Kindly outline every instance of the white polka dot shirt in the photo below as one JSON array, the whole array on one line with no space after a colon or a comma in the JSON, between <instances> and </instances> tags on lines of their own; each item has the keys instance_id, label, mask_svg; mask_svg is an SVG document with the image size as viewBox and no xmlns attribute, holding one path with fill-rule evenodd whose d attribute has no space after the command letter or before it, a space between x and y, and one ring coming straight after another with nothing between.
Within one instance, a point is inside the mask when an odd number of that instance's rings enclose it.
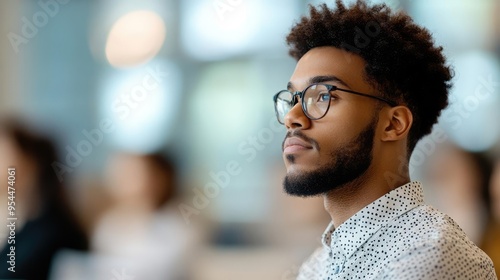
<instances>
[{"instance_id":1,"label":"white polka dot shirt","mask_svg":"<svg viewBox=\"0 0 500 280\"><path fill-rule=\"evenodd\" d=\"M396 280L413 279L497 279L492 262L486 254L468 239L466 235L450 217L423 203L423 191L419 182L411 182L388 193L361 210L335 229L331 222L322 237L323 247L317 249L300 269L297 280L364 279L392 279Z\"/></svg>"}]
</instances>

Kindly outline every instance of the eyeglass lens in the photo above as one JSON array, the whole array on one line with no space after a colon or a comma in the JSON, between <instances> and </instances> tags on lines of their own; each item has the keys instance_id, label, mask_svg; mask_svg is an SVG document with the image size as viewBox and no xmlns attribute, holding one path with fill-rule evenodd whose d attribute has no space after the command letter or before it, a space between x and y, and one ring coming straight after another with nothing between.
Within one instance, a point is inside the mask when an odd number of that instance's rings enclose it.
<instances>
[{"instance_id":1,"label":"eyeglass lens","mask_svg":"<svg viewBox=\"0 0 500 280\"><path fill-rule=\"evenodd\" d=\"M302 107L305 113L309 118L313 119L317 119L323 117L326 113L329 107L330 101L330 96L328 88L324 85L310 85L305 91L303 95ZM284 118L296 103L294 101L294 95L289 91L285 90L280 92L277 96L276 101L276 111L279 123L284 123Z\"/></svg>"}]
</instances>

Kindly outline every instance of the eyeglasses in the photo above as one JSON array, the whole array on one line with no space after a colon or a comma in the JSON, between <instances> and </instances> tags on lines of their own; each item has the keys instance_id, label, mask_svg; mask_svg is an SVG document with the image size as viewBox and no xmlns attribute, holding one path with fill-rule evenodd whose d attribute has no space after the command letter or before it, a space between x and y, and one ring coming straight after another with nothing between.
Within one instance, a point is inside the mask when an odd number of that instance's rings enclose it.
<instances>
[{"instance_id":1,"label":"eyeglasses","mask_svg":"<svg viewBox=\"0 0 500 280\"><path fill-rule=\"evenodd\" d=\"M388 104L392 107L397 105L395 102L379 97L354 91L339 88L333 85L323 84L310 84L305 90L301 91L292 92L288 90L282 90L273 96L276 115L279 123L284 124L285 117L298 101L297 97L300 98L303 111L308 118L312 120L317 120L323 118L329 110L330 105L330 101L332 97L331 92L336 91L336 90L350 93L375 99Z\"/></svg>"}]
</instances>

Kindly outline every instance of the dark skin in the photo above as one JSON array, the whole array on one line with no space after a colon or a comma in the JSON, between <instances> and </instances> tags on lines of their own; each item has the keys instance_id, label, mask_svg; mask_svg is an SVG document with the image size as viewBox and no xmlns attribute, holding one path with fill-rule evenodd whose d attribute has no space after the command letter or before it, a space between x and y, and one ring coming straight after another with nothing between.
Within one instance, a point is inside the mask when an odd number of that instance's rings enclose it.
<instances>
[{"instance_id":1,"label":"dark skin","mask_svg":"<svg viewBox=\"0 0 500 280\"><path fill-rule=\"evenodd\" d=\"M329 163L339 148L353 141L377 115L378 121L375 128L372 162L367 171L357 178L339 187L335 187L323 195L325 209L330 215L336 228L364 207L390 191L410 181L408 174L407 160L402 162L401 159L408 159L407 148L407 138L413 119L410 110L405 106L391 107L373 99L344 92L336 91L326 116L318 120L311 120L304 114L299 101L285 117L285 125L289 133L298 129L308 137L314 140L314 144L303 139L294 139L300 141L284 149L283 156L288 174L299 175L303 172L313 171ZM364 71L366 63L360 56L332 47L320 47L312 49L299 60L289 82L289 90L293 91L302 90L319 79L324 83L372 95L377 95L376 89L366 81ZM396 179L387 180L387 173L397 174Z\"/></svg>"}]
</instances>

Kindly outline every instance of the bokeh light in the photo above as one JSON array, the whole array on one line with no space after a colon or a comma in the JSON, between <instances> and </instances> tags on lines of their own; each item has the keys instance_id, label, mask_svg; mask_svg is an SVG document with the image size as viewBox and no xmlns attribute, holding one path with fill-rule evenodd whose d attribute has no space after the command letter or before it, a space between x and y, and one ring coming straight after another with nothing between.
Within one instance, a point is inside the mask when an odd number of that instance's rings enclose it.
<instances>
[{"instance_id":1,"label":"bokeh light","mask_svg":"<svg viewBox=\"0 0 500 280\"><path fill-rule=\"evenodd\" d=\"M157 54L161 48L164 42L166 34L166 27L164 22L159 15L151 11L134 11L124 15L117 20L112 27L109 33L106 44L105 51L108 62L115 67L129 67L147 62Z\"/></svg>"}]
</instances>

